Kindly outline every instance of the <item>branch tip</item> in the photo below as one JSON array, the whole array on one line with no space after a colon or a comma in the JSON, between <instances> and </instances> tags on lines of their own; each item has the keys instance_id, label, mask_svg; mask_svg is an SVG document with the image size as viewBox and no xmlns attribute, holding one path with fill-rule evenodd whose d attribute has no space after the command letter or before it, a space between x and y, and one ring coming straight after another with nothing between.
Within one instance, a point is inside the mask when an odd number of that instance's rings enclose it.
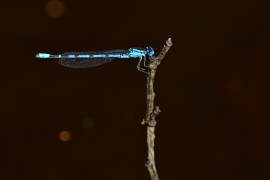
<instances>
[{"instance_id":1,"label":"branch tip","mask_svg":"<svg viewBox=\"0 0 270 180\"><path fill-rule=\"evenodd\" d=\"M143 119L141 123L143 126L145 123L145 119Z\"/></svg>"},{"instance_id":2,"label":"branch tip","mask_svg":"<svg viewBox=\"0 0 270 180\"><path fill-rule=\"evenodd\" d=\"M166 43L168 46L172 46L173 45L170 37L166 42Z\"/></svg>"}]
</instances>

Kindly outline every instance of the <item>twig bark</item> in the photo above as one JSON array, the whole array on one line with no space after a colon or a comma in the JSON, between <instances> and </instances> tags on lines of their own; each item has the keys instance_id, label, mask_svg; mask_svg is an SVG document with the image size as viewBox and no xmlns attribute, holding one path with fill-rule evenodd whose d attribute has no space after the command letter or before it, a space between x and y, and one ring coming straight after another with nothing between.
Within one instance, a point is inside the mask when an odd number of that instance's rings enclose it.
<instances>
[{"instance_id":1,"label":"twig bark","mask_svg":"<svg viewBox=\"0 0 270 180\"><path fill-rule=\"evenodd\" d=\"M156 122L155 118L161 111L157 105L155 108L155 110L153 110L154 106L154 102L155 94L153 89L154 79L157 67L161 62L161 61L164 57L172 45L172 42L170 38L169 38L161 51L158 56L154 56L150 57L150 62L148 66L149 67L147 81L147 103L146 116L144 120L143 118L142 124L145 124L147 127L147 149L148 153L146 163L145 161L145 166L146 166L150 174L151 180L159 180L155 164L154 153L154 144L155 134L154 134Z\"/></svg>"}]
</instances>

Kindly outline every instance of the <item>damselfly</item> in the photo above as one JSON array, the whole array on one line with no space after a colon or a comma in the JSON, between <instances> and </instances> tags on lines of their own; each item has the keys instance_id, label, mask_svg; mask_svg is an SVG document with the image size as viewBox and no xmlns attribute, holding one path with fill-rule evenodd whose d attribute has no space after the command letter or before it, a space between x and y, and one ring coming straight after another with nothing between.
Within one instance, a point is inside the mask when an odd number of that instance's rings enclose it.
<instances>
[{"instance_id":1,"label":"damselfly","mask_svg":"<svg viewBox=\"0 0 270 180\"><path fill-rule=\"evenodd\" d=\"M147 46L145 49L141 48L131 48L127 50L119 49L104 51L100 51L78 52L67 52L63 54L59 55L53 55L45 53L40 53L36 54L36 58L59 58L59 64L63 66L74 68L85 68L98 66L109 62L115 59L116 58L139 58L139 61L137 65L137 69L140 71L147 73L144 69L140 67L140 64L143 58L144 64L144 66L147 67L146 62L146 56L150 57L153 56L154 52L153 48L151 46Z\"/></svg>"}]
</instances>

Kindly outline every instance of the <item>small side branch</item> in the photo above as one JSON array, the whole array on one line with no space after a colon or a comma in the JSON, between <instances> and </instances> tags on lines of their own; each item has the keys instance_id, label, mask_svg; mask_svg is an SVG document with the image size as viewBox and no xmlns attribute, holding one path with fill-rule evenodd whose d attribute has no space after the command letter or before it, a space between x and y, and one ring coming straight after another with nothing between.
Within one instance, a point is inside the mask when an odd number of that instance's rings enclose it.
<instances>
[{"instance_id":1,"label":"small side branch","mask_svg":"<svg viewBox=\"0 0 270 180\"><path fill-rule=\"evenodd\" d=\"M147 103L146 116L144 120L143 119L142 124L146 124L147 128L147 142L148 152L147 159L145 164L150 174L151 180L159 180L157 172L155 165L154 152L154 144L155 134L154 134L156 122L156 117L161 111L157 105L155 108L155 110L153 110L154 106L154 102L155 94L153 89L154 79L157 67L161 62L161 61L164 57L172 45L172 42L170 38L169 38L161 51L158 56L154 56L150 57L150 61L148 74L147 81Z\"/></svg>"}]
</instances>

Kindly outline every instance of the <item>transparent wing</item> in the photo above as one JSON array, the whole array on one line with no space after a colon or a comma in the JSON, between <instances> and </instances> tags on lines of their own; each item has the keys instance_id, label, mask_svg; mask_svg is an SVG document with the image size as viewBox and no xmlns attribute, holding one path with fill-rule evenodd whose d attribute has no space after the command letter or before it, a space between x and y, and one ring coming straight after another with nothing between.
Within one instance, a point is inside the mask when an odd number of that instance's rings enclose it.
<instances>
[{"instance_id":1,"label":"transparent wing","mask_svg":"<svg viewBox=\"0 0 270 180\"><path fill-rule=\"evenodd\" d=\"M98 51L80 52L69 52L62 54L63 59L62 57L59 61L59 64L63 66L74 68L82 68L95 67L109 62L115 59L116 58L65 58L65 56L72 55L76 55L74 56L81 55L88 55L107 54L120 54L127 53L127 50L117 49L113 50L105 51Z\"/></svg>"},{"instance_id":2,"label":"transparent wing","mask_svg":"<svg viewBox=\"0 0 270 180\"><path fill-rule=\"evenodd\" d=\"M95 67L101 65L102 65L111 61L115 59L116 58L63 58L59 60L59 64L63 66L74 68L84 68Z\"/></svg>"}]
</instances>

